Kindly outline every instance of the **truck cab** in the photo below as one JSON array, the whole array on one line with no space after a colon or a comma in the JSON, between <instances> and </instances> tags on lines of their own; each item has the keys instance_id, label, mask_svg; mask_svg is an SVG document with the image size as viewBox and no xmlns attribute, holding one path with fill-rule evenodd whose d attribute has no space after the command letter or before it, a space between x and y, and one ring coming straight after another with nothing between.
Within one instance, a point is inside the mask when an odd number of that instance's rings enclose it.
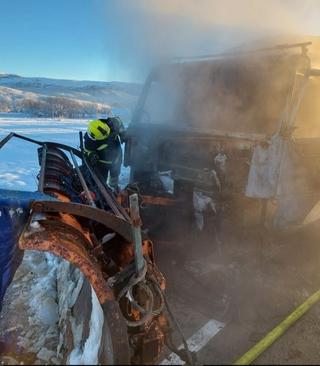
<instances>
[{"instance_id":1,"label":"truck cab","mask_svg":"<svg viewBox=\"0 0 320 366\"><path fill-rule=\"evenodd\" d=\"M311 154L320 158L320 152L318 136L320 111L317 102L320 91L318 71L313 69L307 51L310 43L299 43L248 51L176 61L158 67L151 72L146 81L128 129L128 139L125 149L125 165L131 167L131 183L136 182L146 193L154 193L161 188L158 182L161 175L167 172L173 181L173 195L177 197L189 195L191 199L195 189L205 192L215 200L255 199L276 202L275 221L287 224L299 221L320 197L315 188L320 182L320 171L316 160L310 158ZM284 212L288 209L289 201L296 201L294 212L284 219ZM302 196L303 205L296 200L296 195Z\"/></svg>"}]
</instances>

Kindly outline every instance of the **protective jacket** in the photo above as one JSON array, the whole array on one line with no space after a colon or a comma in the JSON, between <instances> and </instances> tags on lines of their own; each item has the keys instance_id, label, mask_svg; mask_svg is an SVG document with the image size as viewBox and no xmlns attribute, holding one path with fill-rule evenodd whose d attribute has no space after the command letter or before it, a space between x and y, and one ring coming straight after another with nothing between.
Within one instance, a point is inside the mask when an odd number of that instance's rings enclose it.
<instances>
[{"instance_id":1,"label":"protective jacket","mask_svg":"<svg viewBox=\"0 0 320 366\"><path fill-rule=\"evenodd\" d=\"M107 119L99 119L110 127L110 132L109 136L101 140L94 139L87 131L84 137L84 147L85 153L89 161L94 161L95 168L105 181L107 180L109 171L110 173L110 185L116 187L118 184L118 179L120 172L122 160L122 153L121 144L125 138L125 129L120 118L116 117L111 117ZM91 158L95 156L95 160Z\"/></svg>"}]
</instances>

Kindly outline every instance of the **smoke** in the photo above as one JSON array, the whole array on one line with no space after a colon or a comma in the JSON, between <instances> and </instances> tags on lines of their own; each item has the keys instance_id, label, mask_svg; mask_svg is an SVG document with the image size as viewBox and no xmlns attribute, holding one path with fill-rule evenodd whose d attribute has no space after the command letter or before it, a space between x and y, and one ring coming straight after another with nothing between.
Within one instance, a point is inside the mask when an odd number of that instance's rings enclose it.
<instances>
[{"instance_id":1,"label":"smoke","mask_svg":"<svg viewBox=\"0 0 320 366\"><path fill-rule=\"evenodd\" d=\"M320 33L320 11L319 0L259 0L120 0L114 1L108 0L105 11L106 37L106 54L115 73L120 69L127 70L128 77L143 80L151 67L175 56L188 56L217 53L227 49L252 42L259 46L258 39L276 38L280 44L278 35L303 34L312 34L316 35ZM278 77L277 67L270 66L270 73L268 63L261 65L257 61L255 65L231 65L214 74L215 79L207 77L210 73L200 69L191 74L190 81L167 74L162 78L163 89L151 95L149 111L144 105L143 116L147 122L180 121L185 124L188 119L183 116L190 115L189 120L197 122L200 132L202 126L216 127L218 123L226 130L237 132L261 132L252 129L252 125L264 128L270 118L273 124L278 122L281 110L285 107L286 87L291 65L288 61L284 66L286 72L279 72L285 80ZM231 146L231 154L222 146L205 141L191 142L187 139L173 144L171 139L163 150L166 154L162 161L164 166L170 168L170 164L198 170L213 166L204 159L226 152L226 173L221 176L222 189L236 197L236 202L227 202L226 206L232 208L223 215L223 224L226 231L220 236L229 238L234 229L235 246L230 246L229 240L225 240L225 251L229 247L230 258L236 257L235 253L243 253L243 261L238 267L248 269L248 251L243 251L248 245L247 234L239 230L239 236L235 225L228 225L228 213L232 219L231 209L239 213L236 222L255 221L260 215L254 208L258 202L252 203L238 198L244 190L247 180L248 163L251 157L249 150ZM141 152L142 172L148 169L146 162L152 161L152 152L157 143L158 134L150 134L147 127L137 143L137 156ZM260 268L253 267L248 278L242 277L244 285L235 276L236 292L240 288L245 294L244 298L259 299L272 298L272 293L263 285L264 294L261 294L261 285L247 289L254 272L260 273ZM190 253L203 253L203 248L207 243L209 258L214 244L214 234L196 238L197 249ZM175 215L175 220L171 220L175 227L172 231L179 230L179 215ZM181 243L185 244L189 236L187 231L181 235ZM170 118L178 104L179 108L177 114L178 119ZM258 238L252 240L252 248L261 240L261 231ZM257 257L253 255L249 264L257 263ZM177 179L183 180L184 172L182 168ZM287 205L287 212L291 213L295 207ZM291 202L296 203L297 199L291 195ZM290 184L290 179L285 179L286 186ZM283 278L287 273L279 271ZM299 201L301 208L306 203ZM170 131L166 130L166 136L170 136ZM145 146L153 146L148 151ZM158 231L166 231L164 226ZM282 287L278 286L279 295ZM241 237L246 239L241 243ZM267 172L270 167L265 166Z\"/></svg>"},{"instance_id":2,"label":"smoke","mask_svg":"<svg viewBox=\"0 0 320 366\"><path fill-rule=\"evenodd\" d=\"M141 4L146 9L153 15L159 13L166 16L178 15L183 16L199 27L205 27L214 24L222 26L243 27L251 27L257 30L262 29L283 29L284 25L288 29L296 26L295 11L289 11L289 6L295 8L297 2L291 1L253 1L244 0L240 1L228 0L223 2L214 0L190 0L186 1L176 0L166 0L159 2L155 2L143 0Z\"/></svg>"},{"instance_id":3,"label":"smoke","mask_svg":"<svg viewBox=\"0 0 320 366\"><path fill-rule=\"evenodd\" d=\"M181 56L191 56L219 52L257 39L280 34L318 34L320 30L318 19L320 18L320 9L318 0L312 0L301 2L301 0L271 0L267 1L257 0L139 0L130 1L126 0L109 0L105 2L100 1L103 5L104 22L106 30L106 58L110 69L114 71L115 77L121 72L131 79L143 80L152 65L162 62L172 57Z\"/></svg>"}]
</instances>

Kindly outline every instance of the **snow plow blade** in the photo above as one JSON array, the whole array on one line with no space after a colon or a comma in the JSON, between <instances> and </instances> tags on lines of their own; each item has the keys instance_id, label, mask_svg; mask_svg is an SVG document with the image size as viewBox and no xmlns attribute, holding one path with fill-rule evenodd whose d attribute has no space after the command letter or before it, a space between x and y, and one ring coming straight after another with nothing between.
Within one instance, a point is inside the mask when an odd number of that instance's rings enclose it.
<instances>
[{"instance_id":1,"label":"snow plow blade","mask_svg":"<svg viewBox=\"0 0 320 366\"><path fill-rule=\"evenodd\" d=\"M158 361L164 346L172 331L169 321L164 313L165 301L164 294L165 280L154 261L153 244L141 228L142 223L139 216L139 206L131 207L132 202L138 202L138 197L123 193L118 198L87 162L82 151L65 145L38 141L12 133L0 142L0 149L14 137L39 145L38 152L40 171L38 177L38 192L30 194L24 203L27 214L15 244L17 251L33 250L46 252L58 257L65 268L65 277L57 279L58 297L59 311L60 344L57 351L64 361L69 364L94 362L101 364L153 364ZM74 277L74 283L67 280ZM88 351L92 357L88 359Z\"/></svg>"}]
</instances>

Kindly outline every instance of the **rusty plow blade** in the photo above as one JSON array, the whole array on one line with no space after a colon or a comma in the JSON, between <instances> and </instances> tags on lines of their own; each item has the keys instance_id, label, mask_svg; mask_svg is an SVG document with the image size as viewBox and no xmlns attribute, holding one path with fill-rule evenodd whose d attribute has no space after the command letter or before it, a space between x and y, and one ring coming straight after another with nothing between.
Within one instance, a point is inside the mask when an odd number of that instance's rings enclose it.
<instances>
[{"instance_id":1,"label":"rusty plow blade","mask_svg":"<svg viewBox=\"0 0 320 366\"><path fill-rule=\"evenodd\" d=\"M23 234L20 239L19 244L20 249L25 250L37 250L49 252L68 261L80 269L89 281L96 293L100 303L102 304L107 300L113 300L113 294L106 282L99 267L89 255L86 248L92 248L91 244L80 231L78 232L60 223L52 222L48 220L40 220L37 231L29 227Z\"/></svg>"},{"instance_id":2,"label":"rusty plow blade","mask_svg":"<svg viewBox=\"0 0 320 366\"><path fill-rule=\"evenodd\" d=\"M107 256L104 249L104 241L93 236L88 229L81 226L81 217L60 212L68 212L69 204L72 212L74 207L67 202L63 203L63 208L58 212L59 202L52 202L52 206L47 202L34 202L31 206L31 216L19 240L19 247L23 250L36 250L48 252L68 262L72 272L76 266L81 272L83 280L82 288L75 304L69 309L77 323L84 324L87 329L87 335L90 334L91 318L94 305L92 300L94 291L102 310L103 317L98 362L104 364L129 364L154 363L158 358L164 345L165 331L169 326L163 312L163 301L164 279L153 263L152 243L144 238L141 242L141 251L143 258L143 272L140 278L136 278L135 253L134 244L128 241L123 237L128 235L127 226L132 227L127 223L117 232L106 227L107 233L102 236L109 246L110 251ZM71 319L65 318L67 326L63 334L64 340L65 361L68 361L74 350ZM112 227L119 225L119 219L115 215ZM81 341L85 344L86 338Z\"/></svg>"},{"instance_id":3,"label":"rusty plow blade","mask_svg":"<svg viewBox=\"0 0 320 366\"><path fill-rule=\"evenodd\" d=\"M158 361L167 339L172 332L169 321L164 313L165 301L164 294L165 280L154 261L153 244L141 228L142 223L139 214L139 198L124 191L117 196L102 180L100 176L89 165L81 151L65 145L37 141L14 134L11 134L0 143L0 149L14 137L39 145L38 153L40 169L38 177L38 192L29 199L28 218L19 237L18 244L21 250L33 250L45 252L57 258L57 300L59 311L59 322L60 342L57 351L66 363L129 364L154 364ZM91 351L89 360L87 352L89 343Z\"/></svg>"}]
</instances>

